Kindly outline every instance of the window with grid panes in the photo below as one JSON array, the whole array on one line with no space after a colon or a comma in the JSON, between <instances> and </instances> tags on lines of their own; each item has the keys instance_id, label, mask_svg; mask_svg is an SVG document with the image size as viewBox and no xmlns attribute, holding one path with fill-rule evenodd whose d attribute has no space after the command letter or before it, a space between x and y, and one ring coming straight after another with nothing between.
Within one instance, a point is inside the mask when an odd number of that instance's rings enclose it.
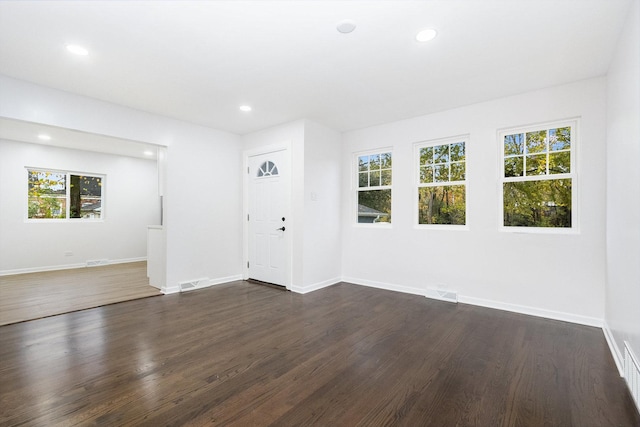
<instances>
[{"instance_id":1,"label":"window with grid panes","mask_svg":"<svg viewBox=\"0 0 640 427\"><path fill-rule=\"evenodd\" d=\"M425 225L435 224L466 225L466 138L454 138L423 143L416 145L416 149L418 168L418 224Z\"/></svg>"},{"instance_id":2,"label":"window with grid panes","mask_svg":"<svg viewBox=\"0 0 640 427\"><path fill-rule=\"evenodd\" d=\"M358 184L357 191L357 223L363 223L377 224L384 223L391 223L392 152L380 152L379 153L367 154L357 156L357 180Z\"/></svg>"},{"instance_id":3,"label":"window with grid panes","mask_svg":"<svg viewBox=\"0 0 640 427\"><path fill-rule=\"evenodd\" d=\"M575 170L576 120L557 124L504 131L499 134L502 148L502 218L504 227L558 228L570 229L574 227L575 215L574 203L575 195Z\"/></svg>"}]
</instances>

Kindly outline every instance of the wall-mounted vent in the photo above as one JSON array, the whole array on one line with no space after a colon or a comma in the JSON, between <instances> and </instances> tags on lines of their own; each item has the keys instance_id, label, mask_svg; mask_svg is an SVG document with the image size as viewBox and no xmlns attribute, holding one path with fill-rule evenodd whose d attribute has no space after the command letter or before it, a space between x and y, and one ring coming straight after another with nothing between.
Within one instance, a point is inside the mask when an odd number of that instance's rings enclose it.
<instances>
[{"instance_id":1,"label":"wall-mounted vent","mask_svg":"<svg viewBox=\"0 0 640 427\"><path fill-rule=\"evenodd\" d=\"M198 279L179 283L180 291L182 292L197 289L201 287L204 287L209 280L208 278L201 278L203 279Z\"/></svg>"},{"instance_id":2,"label":"wall-mounted vent","mask_svg":"<svg viewBox=\"0 0 640 427\"><path fill-rule=\"evenodd\" d=\"M425 295L426 297L440 300L449 302L458 303L458 297L457 292L452 290L446 289L446 285L439 285L435 288L427 288Z\"/></svg>"},{"instance_id":3,"label":"wall-mounted vent","mask_svg":"<svg viewBox=\"0 0 640 427\"><path fill-rule=\"evenodd\" d=\"M631 350L628 342L625 342L624 349L625 347L624 356L624 376L630 391L637 407L640 411L640 364Z\"/></svg>"},{"instance_id":4,"label":"wall-mounted vent","mask_svg":"<svg viewBox=\"0 0 640 427\"><path fill-rule=\"evenodd\" d=\"M89 267L100 266L107 265L109 264L109 260L107 259L99 259L95 260L87 260L86 262L86 266Z\"/></svg>"}]
</instances>

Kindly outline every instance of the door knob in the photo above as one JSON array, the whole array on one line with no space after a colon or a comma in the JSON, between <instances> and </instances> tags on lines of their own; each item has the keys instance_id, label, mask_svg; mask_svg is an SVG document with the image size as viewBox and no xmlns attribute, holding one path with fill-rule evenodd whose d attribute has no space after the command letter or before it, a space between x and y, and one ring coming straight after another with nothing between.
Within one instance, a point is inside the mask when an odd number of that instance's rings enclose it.
<instances>
[{"instance_id":1,"label":"door knob","mask_svg":"<svg viewBox=\"0 0 640 427\"><path fill-rule=\"evenodd\" d=\"M283 231L285 231L285 227L284 226L280 228L275 229L278 230L285 232Z\"/></svg>"}]
</instances>

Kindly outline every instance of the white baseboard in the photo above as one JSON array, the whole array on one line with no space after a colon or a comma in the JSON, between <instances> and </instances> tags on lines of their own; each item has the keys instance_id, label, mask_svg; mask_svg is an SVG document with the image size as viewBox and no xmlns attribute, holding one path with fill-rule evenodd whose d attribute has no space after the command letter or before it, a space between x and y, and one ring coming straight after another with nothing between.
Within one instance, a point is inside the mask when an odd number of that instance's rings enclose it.
<instances>
[{"instance_id":1,"label":"white baseboard","mask_svg":"<svg viewBox=\"0 0 640 427\"><path fill-rule=\"evenodd\" d=\"M179 285L168 287L166 286L160 289L161 292L165 295L180 293L180 286Z\"/></svg>"},{"instance_id":2,"label":"white baseboard","mask_svg":"<svg viewBox=\"0 0 640 427\"><path fill-rule=\"evenodd\" d=\"M464 303L479 306L507 311L539 317L573 323L602 328L603 324L603 319L562 312L555 311L520 305L489 300L478 298L459 295L458 300L460 303Z\"/></svg>"},{"instance_id":3,"label":"white baseboard","mask_svg":"<svg viewBox=\"0 0 640 427\"><path fill-rule=\"evenodd\" d=\"M237 274L239 275L235 275L217 278L211 279L197 279L192 282L197 282L197 286L191 287L188 291L193 290L201 289L217 285L224 284L231 282L243 280L242 274ZM162 288L161 291L164 295L169 294L177 293L181 292L181 284L176 284L178 285Z\"/></svg>"},{"instance_id":4,"label":"white baseboard","mask_svg":"<svg viewBox=\"0 0 640 427\"><path fill-rule=\"evenodd\" d=\"M425 296L425 291L424 289L405 286L401 285L391 284L383 282L379 282L375 281L350 277L343 277L342 281L359 285L371 287L381 289L394 291L418 295Z\"/></svg>"},{"instance_id":5,"label":"white baseboard","mask_svg":"<svg viewBox=\"0 0 640 427\"><path fill-rule=\"evenodd\" d=\"M619 372L620 376L624 376L624 359L622 354L619 348L616 344L615 339L605 319L602 327L605 338L617 368Z\"/></svg>"},{"instance_id":6,"label":"white baseboard","mask_svg":"<svg viewBox=\"0 0 640 427\"><path fill-rule=\"evenodd\" d=\"M18 269L4 270L0 271L0 276L15 275L20 274L33 273L81 268L85 268L88 267L86 261L82 263L65 264L61 265L45 266L31 267ZM114 259L109 259L106 265L128 263L134 262L147 261L147 257L140 257L136 258Z\"/></svg>"},{"instance_id":7,"label":"white baseboard","mask_svg":"<svg viewBox=\"0 0 640 427\"><path fill-rule=\"evenodd\" d=\"M337 278L329 279L324 281L305 286L293 285L286 288L295 293L304 294L311 292L339 283L342 279L339 277Z\"/></svg>"},{"instance_id":8,"label":"white baseboard","mask_svg":"<svg viewBox=\"0 0 640 427\"><path fill-rule=\"evenodd\" d=\"M567 322L602 328L603 324L603 319L537 308L513 304L466 296L458 294L458 302L473 305L523 314L555 320L565 321ZM401 292L423 296L435 299L440 299L426 289L406 286L350 277L343 277L342 281L359 285L367 286L375 288Z\"/></svg>"},{"instance_id":9,"label":"white baseboard","mask_svg":"<svg viewBox=\"0 0 640 427\"><path fill-rule=\"evenodd\" d=\"M225 284L231 282L244 280L242 274L238 274L236 275L212 279L210 280L208 285L206 286L213 286L221 284Z\"/></svg>"},{"instance_id":10,"label":"white baseboard","mask_svg":"<svg viewBox=\"0 0 640 427\"><path fill-rule=\"evenodd\" d=\"M0 271L0 276L14 275L21 274L33 273L51 271L72 269L81 268L85 268L87 263L77 263L75 264L70 264L50 266L32 267L19 269L5 270Z\"/></svg>"},{"instance_id":11,"label":"white baseboard","mask_svg":"<svg viewBox=\"0 0 640 427\"><path fill-rule=\"evenodd\" d=\"M118 264L127 263L138 262L147 261L147 257L139 257L135 258L127 258L123 259L109 260L109 264Z\"/></svg>"}]
</instances>

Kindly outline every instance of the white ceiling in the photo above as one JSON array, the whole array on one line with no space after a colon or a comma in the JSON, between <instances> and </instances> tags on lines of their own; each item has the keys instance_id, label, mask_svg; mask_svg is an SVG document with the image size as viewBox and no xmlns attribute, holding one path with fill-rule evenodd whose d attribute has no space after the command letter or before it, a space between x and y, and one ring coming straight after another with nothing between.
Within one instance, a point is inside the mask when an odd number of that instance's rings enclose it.
<instances>
[{"instance_id":1,"label":"white ceiling","mask_svg":"<svg viewBox=\"0 0 640 427\"><path fill-rule=\"evenodd\" d=\"M457 0L435 1L0 1L0 74L226 131L243 134L300 118L310 118L342 132L606 74L621 27L632 0ZM438 37L431 42L420 44L413 39L417 30L427 27L438 29ZM84 44L91 53L85 57L72 56L64 50L67 43ZM358 26L350 35L336 32L336 23L351 18ZM253 111L245 114L237 109L242 104L252 105Z\"/></svg>"}]
</instances>

